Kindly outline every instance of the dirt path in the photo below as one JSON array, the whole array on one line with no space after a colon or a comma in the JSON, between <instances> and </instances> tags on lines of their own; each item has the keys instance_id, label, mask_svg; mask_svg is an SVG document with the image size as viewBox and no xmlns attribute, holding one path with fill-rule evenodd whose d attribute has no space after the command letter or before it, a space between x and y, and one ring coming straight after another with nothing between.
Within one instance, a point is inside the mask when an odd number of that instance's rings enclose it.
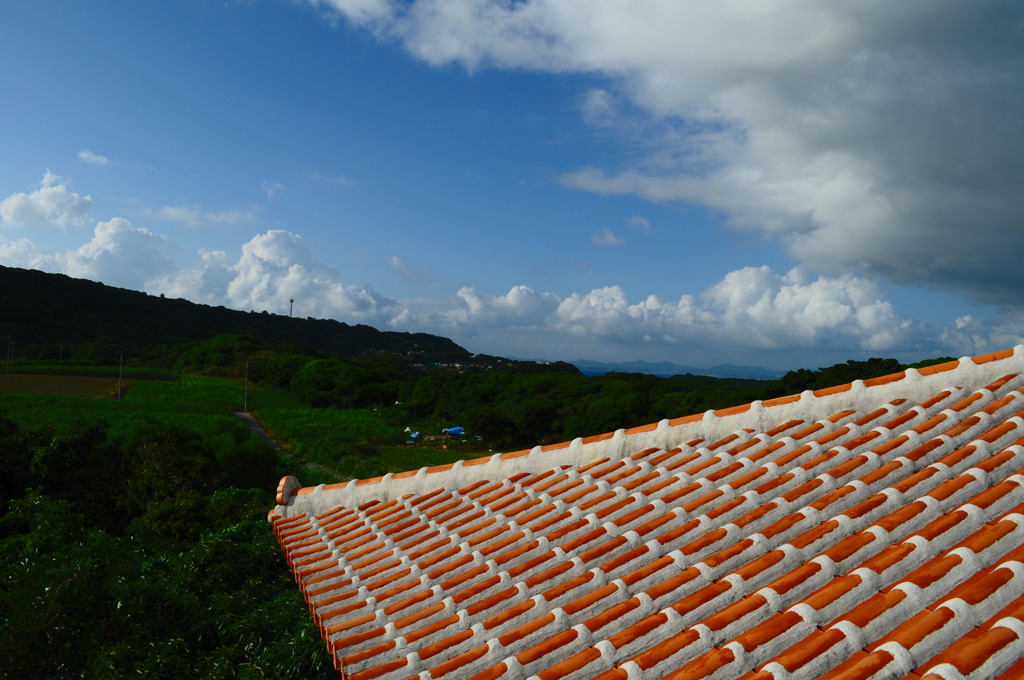
<instances>
[{"instance_id":1,"label":"dirt path","mask_svg":"<svg viewBox=\"0 0 1024 680\"><path fill-rule=\"evenodd\" d=\"M305 461L285 451L278 442L271 437L249 413L243 412L234 412L234 416L248 426L251 431L261 437L270 444L273 449L281 455L287 458L300 462L304 462L306 467L310 469L324 469L319 465L309 461Z\"/></svg>"}]
</instances>

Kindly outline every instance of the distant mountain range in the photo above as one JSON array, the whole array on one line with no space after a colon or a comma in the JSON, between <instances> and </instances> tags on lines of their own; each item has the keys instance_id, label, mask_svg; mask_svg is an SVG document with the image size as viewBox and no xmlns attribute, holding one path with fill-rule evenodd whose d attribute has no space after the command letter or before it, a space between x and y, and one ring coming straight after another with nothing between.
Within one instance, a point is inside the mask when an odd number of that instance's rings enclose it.
<instances>
[{"instance_id":1,"label":"distant mountain range","mask_svg":"<svg viewBox=\"0 0 1024 680\"><path fill-rule=\"evenodd\" d=\"M741 378L763 380L774 380L782 377L786 373L755 366L738 366L731 364L721 364L713 367L701 368L667 362L649 362L641 360L626 362L602 362L586 360L568 361L586 375L601 375L611 372L640 373L664 377L689 374L708 376L719 378Z\"/></svg>"}]
</instances>

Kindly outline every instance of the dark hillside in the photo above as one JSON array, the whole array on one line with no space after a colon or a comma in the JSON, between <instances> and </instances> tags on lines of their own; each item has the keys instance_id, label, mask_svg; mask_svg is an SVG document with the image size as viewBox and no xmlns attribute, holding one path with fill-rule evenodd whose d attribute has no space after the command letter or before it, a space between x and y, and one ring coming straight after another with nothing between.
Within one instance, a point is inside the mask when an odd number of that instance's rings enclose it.
<instances>
[{"instance_id":1,"label":"dark hillside","mask_svg":"<svg viewBox=\"0 0 1024 680\"><path fill-rule=\"evenodd\" d=\"M424 333L383 332L366 325L353 325L326 319L294 318L260 311L246 312L198 304L180 299L169 299L57 274L0 266L0 340L13 342L16 357L29 348L52 347L56 356L56 347L95 343L115 345L130 351L148 346L170 346L223 334L250 335L264 342L293 344L320 351L336 352L348 357L357 357L372 351L395 352L408 358L429 362L458 362L472 357L469 352L449 339Z\"/></svg>"}]
</instances>

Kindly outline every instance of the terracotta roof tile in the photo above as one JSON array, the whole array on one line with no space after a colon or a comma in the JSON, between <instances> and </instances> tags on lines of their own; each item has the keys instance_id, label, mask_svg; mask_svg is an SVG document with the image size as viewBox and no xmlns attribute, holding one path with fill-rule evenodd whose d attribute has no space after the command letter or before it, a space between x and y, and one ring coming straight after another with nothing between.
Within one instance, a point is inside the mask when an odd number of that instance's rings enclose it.
<instances>
[{"instance_id":1,"label":"terracotta roof tile","mask_svg":"<svg viewBox=\"0 0 1024 680\"><path fill-rule=\"evenodd\" d=\"M282 480L271 524L336 665L350 679L574 678L738 678L764 680L797 677L1024 678L1024 347L923 369L468 462L344 484L302 489L293 477Z\"/></svg>"}]
</instances>

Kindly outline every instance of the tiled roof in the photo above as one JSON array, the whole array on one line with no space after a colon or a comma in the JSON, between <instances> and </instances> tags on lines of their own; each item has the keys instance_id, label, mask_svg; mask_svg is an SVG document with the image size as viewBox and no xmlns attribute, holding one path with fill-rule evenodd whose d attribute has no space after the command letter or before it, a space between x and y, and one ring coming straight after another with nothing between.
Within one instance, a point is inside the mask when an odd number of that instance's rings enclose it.
<instances>
[{"instance_id":1,"label":"tiled roof","mask_svg":"<svg viewBox=\"0 0 1024 680\"><path fill-rule=\"evenodd\" d=\"M283 479L270 521L338 670L347 679L566 679L635 680L640 678L777 680L793 678L1024 678L1024 382L1024 345L1012 350L551 446L343 484L301 489L293 477Z\"/></svg>"}]
</instances>

